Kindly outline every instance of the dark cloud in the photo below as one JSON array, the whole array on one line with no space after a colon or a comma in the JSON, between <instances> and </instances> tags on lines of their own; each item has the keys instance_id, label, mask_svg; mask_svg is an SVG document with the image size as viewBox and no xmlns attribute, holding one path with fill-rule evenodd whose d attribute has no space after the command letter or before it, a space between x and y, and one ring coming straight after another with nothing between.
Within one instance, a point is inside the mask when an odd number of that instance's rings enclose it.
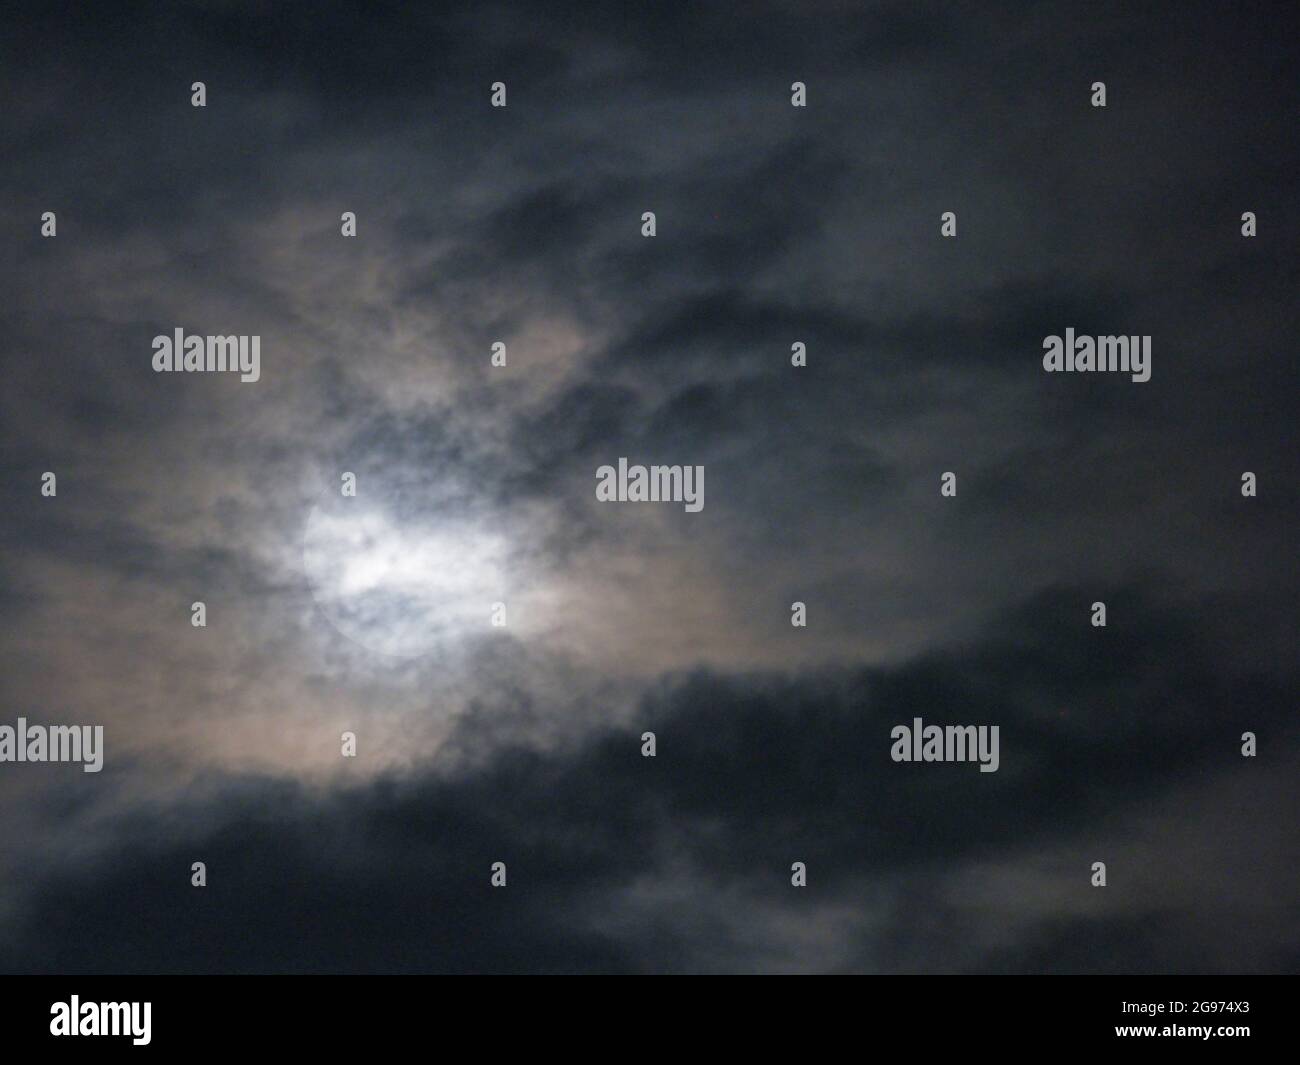
<instances>
[{"instance_id":1,"label":"dark cloud","mask_svg":"<svg viewBox=\"0 0 1300 1065\"><path fill-rule=\"evenodd\" d=\"M1072 971L1276 969L1300 946L1284 934L1262 954L1243 961L1231 942L1253 915L1232 910L1207 887L1186 910L1172 907L1157 888L1166 879L1215 877L1228 840L1203 839L1190 871L1163 838L1178 836L1180 816L1163 811L1155 840L1144 839L1140 821L1185 779L1199 779L1212 797L1236 771L1243 705L1265 748L1245 793L1268 794L1295 738L1287 689L1214 658L1182 611L1135 590L1116 590L1117 624L1095 633L1079 622L1081 590L1068 588L1027 603L979 644L891 669L744 679L701 674L672 683L647 699L631 728L602 731L550 754L509 746L477 770L447 773L436 763L416 773L320 793L284 782L232 779L213 800L143 811L113 834L126 844L39 884L4 958L6 971L532 971L710 969L724 955L733 967L763 969L786 948L771 919L814 927L836 906L856 913L844 968ZM999 722L1002 769L983 775L972 765L908 766L889 761L889 729L918 715L930 723ZM960 884L970 870L1055 852L1068 856L1038 887L1060 893L1065 912L1020 913L1026 899L1014 894L964 905ZM1293 856L1300 841L1290 824L1242 828L1250 842ZM1090 907L1089 867L1110 857L1111 906ZM717 909L733 906L753 934L734 944ZM466 717L449 747L480 748L479 718ZM686 891L683 907L643 910L645 896ZM807 861L811 880L805 895L787 883L791 860ZM208 863L210 887L190 889L187 870L194 859ZM488 887L487 869L498 859L508 863L508 889ZM641 729L658 734L658 758L640 757ZM804 949L792 967L817 969L827 964L815 949ZM1007 926L1008 933L979 949L984 923ZM1220 929L1209 941L1193 929L1209 919Z\"/></svg>"}]
</instances>

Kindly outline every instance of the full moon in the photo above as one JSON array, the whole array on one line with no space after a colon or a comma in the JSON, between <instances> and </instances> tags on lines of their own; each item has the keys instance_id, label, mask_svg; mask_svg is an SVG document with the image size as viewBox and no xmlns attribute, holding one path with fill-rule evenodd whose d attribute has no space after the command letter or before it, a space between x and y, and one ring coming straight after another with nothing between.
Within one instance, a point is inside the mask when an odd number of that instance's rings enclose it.
<instances>
[{"instance_id":1,"label":"full moon","mask_svg":"<svg viewBox=\"0 0 1300 1065\"><path fill-rule=\"evenodd\" d=\"M355 498L339 497L315 506L307 522L303 548L305 567L317 602L323 613L340 632L372 651L394 657L411 657L435 652L439 647L487 631L492 602L500 598L504 550L501 539L469 520L458 518L398 518L390 511Z\"/></svg>"}]
</instances>

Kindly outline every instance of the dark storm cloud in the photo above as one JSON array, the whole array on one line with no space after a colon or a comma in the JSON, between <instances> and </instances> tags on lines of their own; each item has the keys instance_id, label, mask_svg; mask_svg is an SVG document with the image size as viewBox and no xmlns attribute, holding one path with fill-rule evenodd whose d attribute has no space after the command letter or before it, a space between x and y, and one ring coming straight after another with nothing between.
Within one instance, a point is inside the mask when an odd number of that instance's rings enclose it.
<instances>
[{"instance_id":1,"label":"dark storm cloud","mask_svg":"<svg viewBox=\"0 0 1300 1065\"><path fill-rule=\"evenodd\" d=\"M1166 970L1295 968L1294 819L1295 572L1296 79L1294 10L1216 6L811 3L590 5L214 4L39 7L12 18L3 45L0 461L0 657L6 706L108 721L117 752L100 782L0 773L10 822L0 860L0 968L7 970ZM382 662L329 626L302 565L303 528L344 469L414 546L454 521L508 544L489 595L510 601L513 628L401 666ZM264 335L264 378L256 386L151 373L149 338L174 327ZM706 466L707 506L698 516L595 504L594 469L619 458ZM1042 374L1041 340L1065 329L1154 335L1151 382ZM912 718L1002 726L1002 770L889 762L888 728ZM340 728L363 736L359 782L335 777ZM472 538L423 559L432 572L464 570ZM187 629L188 602L210 599L212 632ZM497 858L510 862L511 888L491 892L485 872ZM58 501L35 496L45 469L59 470ZM1106 891L1087 886L1089 863L1112 863ZM659 731L660 758L638 756L642 728ZM59 212L58 240L36 236L43 210ZM190 861L213 871L205 892L187 887ZM1236 753L1245 729L1262 737L1258 761ZM806 892L788 886L793 859L812 868ZM1108 109L1086 105L1092 80L1108 82ZM938 237L943 210L959 213L959 239ZM808 601L810 628L790 629L793 600ZM494 340L509 343L508 371L487 364ZM342 210L358 212L357 240L337 235ZM810 107L789 107L791 81L808 82ZM487 106L492 81L509 84L509 108ZM1241 471L1260 474L1260 497L1240 497ZM1106 630L1086 624L1093 600L1110 606ZM1241 211L1259 213L1259 237L1239 236ZM209 107L188 106L193 80L208 83ZM937 494L944 470L960 476L956 500ZM657 212L657 238L639 236L644 210ZM792 342L808 344L808 367L790 366Z\"/></svg>"},{"instance_id":2,"label":"dark storm cloud","mask_svg":"<svg viewBox=\"0 0 1300 1065\"><path fill-rule=\"evenodd\" d=\"M834 905L863 907L842 968L1070 971L1277 969L1296 956L1294 926L1254 958L1240 956L1233 940L1256 916L1229 909L1207 889L1186 910L1170 904L1154 886L1167 879L1215 877L1231 840L1204 838L1188 871L1174 846L1182 818L1158 805L1182 778L1198 778L1213 797L1234 768L1242 716L1260 732L1266 751L1244 792L1264 797L1290 769L1283 740L1295 739L1289 699L1280 683L1238 672L1208 653L1182 611L1135 589L1114 590L1127 620L1099 633L1080 632L1075 588L1026 603L978 645L890 669L783 678L697 676L672 683L647 700L633 729L604 731L548 755L514 747L466 774L430 770L322 794L272 781L232 781L215 801L141 812L116 835L132 841L81 870L63 869L40 885L2 959L9 971L626 970L669 968L763 968L785 949L784 930L765 924L775 908L790 925L816 925ZM920 766L891 763L889 729L917 715L929 722L1000 722L1003 767L985 776L972 765ZM1069 857L1040 887L1063 895L1061 910L1040 913L1027 895L987 898L969 908L956 893L965 872L1012 858L1031 861L1058 848ZM1263 828L1251 817L1233 834L1293 858L1298 844L1293 823ZM681 880L694 917L638 901ZM1089 866L1110 857L1109 905L1090 910ZM735 943L718 906L741 906L752 934ZM449 747L479 748L479 718L470 714ZM189 862L206 861L211 884L201 892L186 885ZM799 893L788 882L790 860L807 861L811 886ZM506 860L510 879L505 891L488 887L488 868ZM658 733L659 757L639 756L641 728ZM788 959L794 969L826 966L815 949ZM1140 835L1136 821L1159 809L1156 840ZM978 950L985 922L1011 932ZM1220 927L1208 941L1193 927L1208 919ZM1135 840L1150 847L1119 858Z\"/></svg>"}]
</instances>

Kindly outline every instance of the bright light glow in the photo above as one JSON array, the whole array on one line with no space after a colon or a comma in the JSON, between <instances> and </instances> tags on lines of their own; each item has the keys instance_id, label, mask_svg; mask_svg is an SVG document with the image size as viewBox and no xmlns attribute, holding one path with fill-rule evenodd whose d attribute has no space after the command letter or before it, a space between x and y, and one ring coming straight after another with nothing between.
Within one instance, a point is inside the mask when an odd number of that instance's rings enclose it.
<instances>
[{"instance_id":1,"label":"bright light glow","mask_svg":"<svg viewBox=\"0 0 1300 1065\"><path fill-rule=\"evenodd\" d=\"M502 539L465 520L399 524L386 512L355 498L343 498L315 507L308 522L304 540L304 562L318 605L339 631L368 648L383 654L405 657L431 652L442 643L488 632L491 604L501 597L505 547Z\"/></svg>"}]
</instances>

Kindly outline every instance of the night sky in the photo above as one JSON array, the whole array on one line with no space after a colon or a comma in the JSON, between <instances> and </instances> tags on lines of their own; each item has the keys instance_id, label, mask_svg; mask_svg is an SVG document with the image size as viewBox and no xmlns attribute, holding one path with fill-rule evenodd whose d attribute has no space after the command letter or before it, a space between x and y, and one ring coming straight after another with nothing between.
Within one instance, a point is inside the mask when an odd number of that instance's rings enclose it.
<instances>
[{"instance_id":1,"label":"night sky","mask_svg":"<svg viewBox=\"0 0 1300 1065\"><path fill-rule=\"evenodd\" d=\"M0 972L1275 972L1300 970L1297 491L1300 18L1294 5L759 2L740 4L27 4L8 13L0 47L0 503L0 722L103 725L105 765L0 763ZM1001 767L893 762L890 729L912 723L998 725ZM1065 332L1151 336L1152 376L1043 372L1043 338ZM153 371L153 337L174 332L261 336L261 377ZM596 500L596 469L619 461L705 466L704 507Z\"/></svg>"}]
</instances>

